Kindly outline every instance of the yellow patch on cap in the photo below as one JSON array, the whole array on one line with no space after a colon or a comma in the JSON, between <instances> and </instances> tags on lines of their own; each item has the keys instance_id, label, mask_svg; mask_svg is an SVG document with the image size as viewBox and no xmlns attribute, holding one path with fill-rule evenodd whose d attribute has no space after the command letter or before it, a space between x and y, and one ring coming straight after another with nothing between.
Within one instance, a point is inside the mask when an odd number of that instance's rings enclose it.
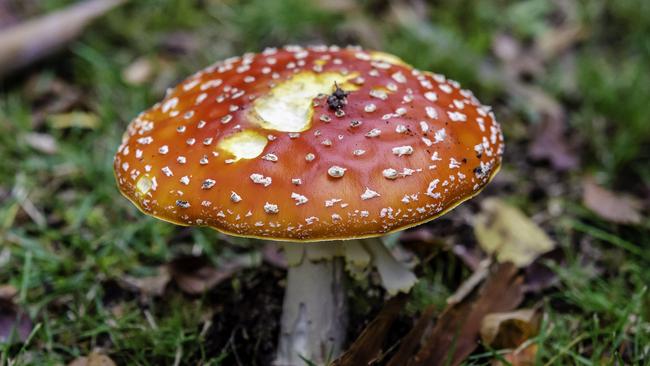
<instances>
[{"instance_id":1,"label":"yellow patch on cap","mask_svg":"<svg viewBox=\"0 0 650 366\"><path fill-rule=\"evenodd\" d=\"M347 91L358 90L358 86L346 82L358 76L358 73L350 73L345 75L335 72L316 73L309 71L302 71L289 79L276 85L268 94L256 100L253 106L251 116L252 120L257 121L263 128L285 132L302 132L310 129L313 112L312 100L320 94L332 94L335 83Z\"/></svg>"},{"instance_id":2,"label":"yellow patch on cap","mask_svg":"<svg viewBox=\"0 0 650 366\"><path fill-rule=\"evenodd\" d=\"M219 142L218 147L219 148L231 154L235 160L246 159L252 159L261 155L268 141L266 137L253 130L245 130L226 138Z\"/></svg>"}]
</instances>

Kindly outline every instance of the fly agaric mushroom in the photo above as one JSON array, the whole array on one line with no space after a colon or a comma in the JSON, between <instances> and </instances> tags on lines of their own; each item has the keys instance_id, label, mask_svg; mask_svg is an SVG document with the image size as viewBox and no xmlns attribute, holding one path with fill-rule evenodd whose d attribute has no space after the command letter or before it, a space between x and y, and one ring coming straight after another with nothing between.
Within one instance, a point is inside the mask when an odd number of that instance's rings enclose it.
<instances>
[{"instance_id":1,"label":"fly agaric mushroom","mask_svg":"<svg viewBox=\"0 0 650 366\"><path fill-rule=\"evenodd\" d=\"M410 290L416 277L384 247L379 237L432 220L477 194L498 171L504 146L501 129L489 107L481 105L471 92L441 75L417 70L392 55L353 47L287 47L226 59L193 75L168 92L163 101L138 116L129 126L113 163L120 191L146 214L180 225L207 226L230 235L282 242L290 264L276 365L300 364L303 357L319 363L341 351L346 326L343 266L356 276L373 264L389 294Z\"/></svg>"}]
</instances>

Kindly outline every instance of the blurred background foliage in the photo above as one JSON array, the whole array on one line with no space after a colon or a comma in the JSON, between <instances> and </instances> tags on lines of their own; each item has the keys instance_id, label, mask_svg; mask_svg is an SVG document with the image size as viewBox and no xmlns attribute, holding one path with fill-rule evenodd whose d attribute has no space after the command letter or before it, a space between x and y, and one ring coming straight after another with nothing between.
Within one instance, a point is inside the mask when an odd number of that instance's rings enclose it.
<instances>
[{"instance_id":1,"label":"blurred background foliage","mask_svg":"<svg viewBox=\"0 0 650 366\"><path fill-rule=\"evenodd\" d=\"M143 278L157 275L161 266L184 254L203 255L218 266L234 255L259 248L245 240L226 239L211 230L178 228L143 216L116 191L111 160L128 121L161 98L166 88L215 60L285 44L356 44L396 54L418 68L442 73L474 91L483 103L493 105L506 135L505 168L485 195L498 194L524 210L559 243L566 259L555 271L560 283L543 297L532 300L546 308L545 328L539 336L538 361L560 364L594 364L615 359L638 365L648 361L650 301L645 288L650 281L649 259L650 237L647 216L635 225L619 225L596 216L581 202L581 183L586 176L611 189L626 191L647 208L650 195L650 2L643 0L606 1L602 0L440 0L436 1L338 0L134 0L98 21L64 51L0 81L0 282L18 290L17 300L38 326L25 346L0 346L0 364L13 360L19 364L62 364L100 347L121 364L172 364L178 357L216 366L239 346L212 341L205 325L224 299L215 297L215 292L189 297L172 289L162 297L144 298L122 285L125 276ZM415 312L432 303L441 303L456 287L448 272L451 259L443 257L417 287L410 309ZM0 30L30 17L41 15L74 3L70 0L0 0ZM253 275L245 274L216 289L216 295L234 296ZM360 299L355 304L362 323L377 306ZM467 364L487 364L492 357L489 352L471 357ZM474 203L453 213L449 220L459 219L478 207Z\"/></svg>"}]
</instances>

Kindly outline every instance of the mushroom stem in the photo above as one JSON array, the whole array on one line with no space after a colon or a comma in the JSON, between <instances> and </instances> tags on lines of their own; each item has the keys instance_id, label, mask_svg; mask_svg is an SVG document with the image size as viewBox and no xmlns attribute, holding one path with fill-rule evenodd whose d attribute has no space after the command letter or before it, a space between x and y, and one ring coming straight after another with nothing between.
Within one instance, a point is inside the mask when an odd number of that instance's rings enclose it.
<instances>
[{"instance_id":1,"label":"mushroom stem","mask_svg":"<svg viewBox=\"0 0 650 366\"><path fill-rule=\"evenodd\" d=\"M348 270L353 277L362 277L370 265L377 268L383 286L389 295L393 296L400 292L408 293L417 280L412 271L403 263L397 260L385 246L380 238L363 239L332 242L321 242L305 245L290 243L282 243L288 265L288 276L283 308L278 349L274 366L294 366L310 364L323 365L334 359L341 352L346 332L347 320L347 313L344 282L344 267Z\"/></svg>"},{"instance_id":2,"label":"mushroom stem","mask_svg":"<svg viewBox=\"0 0 650 366\"><path fill-rule=\"evenodd\" d=\"M308 364L307 360L317 365L323 365L337 356L341 351L346 332L347 322L347 310L344 286L344 263L342 258L337 256L338 245L331 243L317 243L306 246L298 244L287 243L283 245L289 263L287 284L284 301L278 349L274 366L295 366ZM317 252L319 257L326 251L331 251L330 260L325 257L318 261L310 260L310 251Z\"/></svg>"}]
</instances>

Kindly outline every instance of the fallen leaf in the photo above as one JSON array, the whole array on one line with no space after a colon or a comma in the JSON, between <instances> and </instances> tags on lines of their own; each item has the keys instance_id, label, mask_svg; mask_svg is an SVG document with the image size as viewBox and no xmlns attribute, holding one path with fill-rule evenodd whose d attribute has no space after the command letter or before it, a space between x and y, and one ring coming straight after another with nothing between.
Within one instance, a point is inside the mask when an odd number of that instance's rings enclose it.
<instances>
[{"instance_id":1,"label":"fallen leaf","mask_svg":"<svg viewBox=\"0 0 650 366\"><path fill-rule=\"evenodd\" d=\"M535 160L548 160L554 169L564 171L576 168L579 164L578 156L565 136L567 115L564 107L554 98L542 89L522 80L524 75L533 76L542 75L545 70L539 50L535 48L524 48L520 41L509 35L501 33L496 35L493 41L493 52L503 62L498 72L507 91L515 100L523 99L522 103L535 115L538 123L531 126L532 141L528 146L528 155ZM545 44L539 47L554 47Z\"/></svg>"},{"instance_id":2,"label":"fallen leaf","mask_svg":"<svg viewBox=\"0 0 650 366\"><path fill-rule=\"evenodd\" d=\"M503 72L507 74L513 80L519 80L520 76L524 74L531 75L541 75L544 71L544 67L539 57L534 54L524 47L520 40L509 34L505 33L496 33L492 42L492 49L494 53L503 63Z\"/></svg>"},{"instance_id":3,"label":"fallen leaf","mask_svg":"<svg viewBox=\"0 0 650 366\"><path fill-rule=\"evenodd\" d=\"M122 284L137 290L139 291L141 295L146 297L159 296L163 295L166 287L171 279L168 268L164 266L159 268L154 276L142 277L124 276L119 280Z\"/></svg>"},{"instance_id":4,"label":"fallen leaf","mask_svg":"<svg viewBox=\"0 0 650 366\"><path fill-rule=\"evenodd\" d=\"M525 284L524 288L526 293L539 293L556 285L559 281L557 274L553 269L548 266L548 263L562 264L564 257L562 249L557 248L549 252L548 252L541 256L535 261L524 269L525 279Z\"/></svg>"},{"instance_id":5,"label":"fallen leaf","mask_svg":"<svg viewBox=\"0 0 650 366\"><path fill-rule=\"evenodd\" d=\"M7 343L22 342L26 341L33 328L33 324L25 312L16 305L13 300L14 293L8 288L5 288L5 295L9 297L0 297L0 344Z\"/></svg>"},{"instance_id":6,"label":"fallen leaf","mask_svg":"<svg viewBox=\"0 0 650 366\"><path fill-rule=\"evenodd\" d=\"M533 343L521 349L517 349L503 356L503 357L507 362L507 364L499 360L494 360L492 363L493 366L532 366L536 365L536 355L538 351L538 346Z\"/></svg>"},{"instance_id":7,"label":"fallen leaf","mask_svg":"<svg viewBox=\"0 0 650 366\"><path fill-rule=\"evenodd\" d=\"M582 183L583 191L582 201L585 206L602 218L611 222L621 224L639 224L642 220L642 215L640 212L642 205L640 201L628 195L610 191L601 187L591 178L585 178Z\"/></svg>"},{"instance_id":8,"label":"fallen leaf","mask_svg":"<svg viewBox=\"0 0 650 366\"><path fill-rule=\"evenodd\" d=\"M89 355L84 357L80 357L74 360L67 365L69 366L116 366L115 362L109 357L105 355L93 352Z\"/></svg>"},{"instance_id":9,"label":"fallen leaf","mask_svg":"<svg viewBox=\"0 0 650 366\"><path fill-rule=\"evenodd\" d=\"M517 311L489 314L484 317L481 323L480 333L483 343L488 345L493 349L517 348L525 341L538 334L540 317L539 312L535 309L522 309Z\"/></svg>"},{"instance_id":10,"label":"fallen leaf","mask_svg":"<svg viewBox=\"0 0 650 366\"><path fill-rule=\"evenodd\" d=\"M50 155L56 154L58 151L58 145L54 137L48 134L40 133L27 133L24 137L26 143L32 148L42 153Z\"/></svg>"},{"instance_id":11,"label":"fallen leaf","mask_svg":"<svg viewBox=\"0 0 650 366\"><path fill-rule=\"evenodd\" d=\"M539 256L553 249L555 245L545 232L516 208L496 198L489 198L482 201L482 209L475 219L474 231L477 239L482 248L488 253L494 255L499 262L511 262L520 267L525 267L532 263Z\"/></svg>"},{"instance_id":12,"label":"fallen leaf","mask_svg":"<svg viewBox=\"0 0 650 366\"><path fill-rule=\"evenodd\" d=\"M59 11L4 29L0 34L0 78L11 71L27 65L51 54L60 49L81 34L89 23L119 5L123 4L127 0L92 0L81 2Z\"/></svg>"},{"instance_id":13,"label":"fallen leaf","mask_svg":"<svg viewBox=\"0 0 650 366\"><path fill-rule=\"evenodd\" d=\"M436 310L435 306L431 305L425 310L407 335L403 337L400 343L400 346L397 351L387 364L387 366L401 366L406 365L409 359L419 347L423 335L430 325Z\"/></svg>"},{"instance_id":14,"label":"fallen leaf","mask_svg":"<svg viewBox=\"0 0 650 366\"><path fill-rule=\"evenodd\" d=\"M429 336L424 340L421 348L415 356L411 357L408 366L443 365L453 366L458 365L477 348L481 321L488 314L513 310L523 301L523 279L518 273L518 268L511 263L502 263L493 268L487 279L473 298L467 298L462 302L448 306L439 317Z\"/></svg>"},{"instance_id":15,"label":"fallen leaf","mask_svg":"<svg viewBox=\"0 0 650 366\"><path fill-rule=\"evenodd\" d=\"M570 147L564 136L564 117L559 118L542 111L541 116L541 122L532 129L533 140L529 147L528 153L531 158L535 160L548 160L554 169L560 171L567 171L578 167L579 163L578 156Z\"/></svg>"},{"instance_id":16,"label":"fallen leaf","mask_svg":"<svg viewBox=\"0 0 650 366\"><path fill-rule=\"evenodd\" d=\"M548 160L551 164L553 168L559 171L566 171L578 167L579 161L577 154L567 140L564 134L566 129L566 112L560 103L540 88L519 82L511 82L509 87L514 95L519 98L524 98L531 111L537 115L538 123L532 126L531 131L532 141L529 145L528 154L533 160Z\"/></svg>"},{"instance_id":17,"label":"fallen leaf","mask_svg":"<svg viewBox=\"0 0 650 366\"><path fill-rule=\"evenodd\" d=\"M151 79L153 75L154 68L153 64L150 59L144 57L140 57L126 67L122 71L122 79L129 84L134 85L141 85L145 83Z\"/></svg>"},{"instance_id":18,"label":"fallen leaf","mask_svg":"<svg viewBox=\"0 0 650 366\"><path fill-rule=\"evenodd\" d=\"M397 318L406 303L407 298L403 293L390 299L384 306L380 312L364 329L361 334L352 344L345 353L332 363L332 366L352 366L367 365L381 355L382 350L382 346L392 325Z\"/></svg>"},{"instance_id":19,"label":"fallen leaf","mask_svg":"<svg viewBox=\"0 0 650 366\"><path fill-rule=\"evenodd\" d=\"M214 267L207 258L191 256L177 258L168 265L168 269L171 277L181 290L190 295L199 295L209 290L230 277L238 271L259 263L252 255L242 255L232 259L218 268Z\"/></svg>"},{"instance_id":20,"label":"fallen leaf","mask_svg":"<svg viewBox=\"0 0 650 366\"><path fill-rule=\"evenodd\" d=\"M77 111L67 113L53 114L47 117L48 124L53 128L58 129L63 129L77 127L75 128L96 129L100 124L100 118L96 114L87 112Z\"/></svg>"}]
</instances>

